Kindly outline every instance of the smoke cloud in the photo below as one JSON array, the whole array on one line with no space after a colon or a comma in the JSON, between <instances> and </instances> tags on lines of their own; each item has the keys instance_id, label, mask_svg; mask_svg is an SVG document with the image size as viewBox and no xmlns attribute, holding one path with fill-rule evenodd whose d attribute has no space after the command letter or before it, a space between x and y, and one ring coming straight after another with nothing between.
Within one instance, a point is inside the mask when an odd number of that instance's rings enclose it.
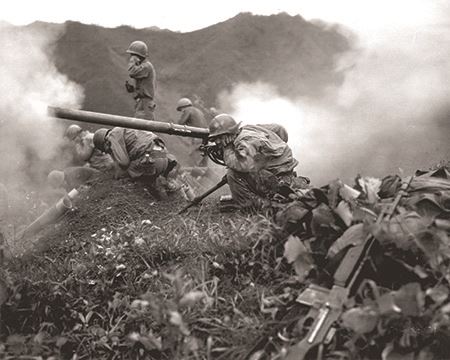
<instances>
[{"instance_id":1,"label":"smoke cloud","mask_svg":"<svg viewBox=\"0 0 450 360\"><path fill-rule=\"evenodd\" d=\"M52 60L52 46L63 30L62 26L57 29L34 26L21 28L0 24L0 86L1 90L0 105L0 181L9 184L28 186L43 178L42 164L54 158L57 154L63 131L60 124L47 117L46 112L47 105L64 106L79 108L83 98L83 91L81 87L70 81L63 75L58 72Z\"/></svg>"},{"instance_id":2,"label":"smoke cloud","mask_svg":"<svg viewBox=\"0 0 450 360\"><path fill-rule=\"evenodd\" d=\"M354 39L353 49L340 58L336 64L336 70L345 70L345 78L342 84L328 89L321 99L304 96L291 100L280 96L275 88L263 83L241 84L219 96L219 101L223 110L232 114L240 121L253 124L274 122L282 124L288 129L290 138L289 143L300 163L298 172L311 178L317 186L337 177L348 180L357 175L380 176L399 172L399 167L408 174L419 168L425 168L450 156L450 144L448 137L450 126L450 19L442 17L449 13L447 4L437 2L426 12L426 22L415 13L413 18L389 26L384 23L382 28L371 28L369 33L353 27ZM421 2L421 6L427 8L426 2ZM409 15L405 7L405 17Z\"/></svg>"}]
</instances>

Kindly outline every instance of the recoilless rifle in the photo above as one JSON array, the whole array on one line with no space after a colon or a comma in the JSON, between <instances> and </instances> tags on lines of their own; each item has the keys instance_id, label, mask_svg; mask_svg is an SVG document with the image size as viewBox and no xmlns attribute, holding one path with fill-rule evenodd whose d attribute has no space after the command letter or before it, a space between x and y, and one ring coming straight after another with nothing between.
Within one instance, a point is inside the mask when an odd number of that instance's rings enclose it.
<instances>
[{"instance_id":1,"label":"recoilless rifle","mask_svg":"<svg viewBox=\"0 0 450 360\"><path fill-rule=\"evenodd\" d=\"M209 129L176 124L168 122L163 122L116 115L88 111L48 106L47 111L49 115L56 118L75 121L116 127L120 127L162 133L184 137L197 138L202 139L203 143L200 147L203 156L207 156L215 163L224 166L223 155L218 147L214 144L208 143ZM221 181L209 190L193 199L186 207L182 209L179 213L183 212L192 206L200 203L206 197L227 183L225 176Z\"/></svg>"},{"instance_id":2,"label":"recoilless rifle","mask_svg":"<svg viewBox=\"0 0 450 360\"><path fill-rule=\"evenodd\" d=\"M318 354L323 353L323 347L331 341L336 331L335 325L342 315L346 301L354 294L361 279L361 272L369 258L371 250L377 240L370 233L361 244L352 247L348 250L333 276L334 280L333 286L330 289L312 284L307 288L298 296L297 301L301 304L309 306L310 308L306 316L300 320L300 327L305 324L311 324L302 340L298 343L288 349L286 360L304 360L312 348L318 348ZM409 177L402 185L392 204L380 213L376 221L377 226L383 221L391 218L403 196L407 195L407 190L413 177Z\"/></svg>"},{"instance_id":3,"label":"recoilless rifle","mask_svg":"<svg viewBox=\"0 0 450 360\"><path fill-rule=\"evenodd\" d=\"M165 122L115 115L88 111L48 106L47 111L49 115L56 118L81 122L98 124L107 126L120 127L166 134L186 137L202 139L203 143L200 149L205 155L209 156L212 161L220 165L224 165L220 152L216 146L208 143L209 129L182 125L169 122Z\"/></svg>"}]
</instances>

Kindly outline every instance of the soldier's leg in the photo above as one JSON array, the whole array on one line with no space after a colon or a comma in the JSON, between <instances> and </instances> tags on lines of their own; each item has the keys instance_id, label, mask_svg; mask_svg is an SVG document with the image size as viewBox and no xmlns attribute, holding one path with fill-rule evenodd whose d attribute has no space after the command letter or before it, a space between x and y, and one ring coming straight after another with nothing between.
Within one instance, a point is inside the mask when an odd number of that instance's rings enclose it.
<instances>
[{"instance_id":1,"label":"soldier's leg","mask_svg":"<svg viewBox=\"0 0 450 360\"><path fill-rule=\"evenodd\" d=\"M248 174L242 173L229 169L227 172L227 181L231 191L232 196L234 203L240 207L245 208L251 207L253 205L253 201L256 195L256 190L252 180Z\"/></svg>"},{"instance_id":2,"label":"soldier's leg","mask_svg":"<svg viewBox=\"0 0 450 360\"><path fill-rule=\"evenodd\" d=\"M161 199L167 198L167 194L175 193L180 189L181 184L178 180L178 163L174 155L170 154L164 147L160 150L152 150L147 153L148 156L145 156L140 159L139 164L135 164L146 180L147 185L152 186L159 195L158 197Z\"/></svg>"},{"instance_id":3,"label":"soldier's leg","mask_svg":"<svg viewBox=\"0 0 450 360\"><path fill-rule=\"evenodd\" d=\"M138 118L150 120L155 120L154 112L156 107L156 106L155 102L151 99L147 98L138 98L137 100L136 98L135 113L134 117Z\"/></svg>"},{"instance_id":4,"label":"soldier's leg","mask_svg":"<svg viewBox=\"0 0 450 360\"><path fill-rule=\"evenodd\" d=\"M101 171L88 167L69 167L64 170L64 176L65 181L70 188L76 188L84 184L97 178L101 175Z\"/></svg>"}]
</instances>

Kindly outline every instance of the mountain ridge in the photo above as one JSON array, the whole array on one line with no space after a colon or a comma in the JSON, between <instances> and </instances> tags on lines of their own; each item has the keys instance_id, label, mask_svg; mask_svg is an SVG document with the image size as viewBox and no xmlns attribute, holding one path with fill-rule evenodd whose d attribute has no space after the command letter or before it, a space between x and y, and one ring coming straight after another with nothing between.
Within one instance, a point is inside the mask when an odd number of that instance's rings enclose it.
<instances>
[{"instance_id":1,"label":"mountain ridge","mask_svg":"<svg viewBox=\"0 0 450 360\"><path fill-rule=\"evenodd\" d=\"M173 116L173 108L178 97L198 95L209 106L216 106L216 97L221 91L229 89L238 83L262 81L275 86L283 96L319 95L327 85L342 80L334 68L334 58L349 48L348 40L338 32L305 21L302 17L283 14L265 16L242 13L232 18L196 31L181 33L168 30L138 29L126 26L107 28L70 21L65 23L65 33L58 39L55 49L55 62L59 70L71 79L85 87L86 99L83 108L94 111L106 111L123 115L132 115L132 101L122 85L127 78L126 68L127 60L126 48L131 41L138 39L146 42L149 47L149 58L155 67L157 75L157 99L162 117Z\"/></svg>"}]
</instances>

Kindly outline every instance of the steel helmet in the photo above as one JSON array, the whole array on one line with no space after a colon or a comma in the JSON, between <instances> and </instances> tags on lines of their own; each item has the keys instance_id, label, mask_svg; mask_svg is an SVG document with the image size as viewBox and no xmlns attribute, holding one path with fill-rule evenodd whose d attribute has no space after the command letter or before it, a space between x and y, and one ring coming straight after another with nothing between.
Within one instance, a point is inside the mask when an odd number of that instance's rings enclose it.
<instances>
[{"instance_id":1,"label":"steel helmet","mask_svg":"<svg viewBox=\"0 0 450 360\"><path fill-rule=\"evenodd\" d=\"M131 43L126 51L127 53L137 55L144 58L148 56L148 48L146 44L144 42L140 41L135 41Z\"/></svg>"},{"instance_id":2,"label":"steel helmet","mask_svg":"<svg viewBox=\"0 0 450 360\"><path fill-rule=\"evenodd\" d=\"M96 148L104 152L105 150L105 138L108 132L108 129L104 128L99 128L101 129L96 130L94 134L93 141L95 148Z\"/></svg>"},{"instance_id":3,"label":"steel helmet","mask_svg":"<svg viewBox=\"0 0 450 360\"><path fill-rule=\"evenodd\" d=\"M75 125L70 125L66 130L64 136L73 141L77 136L81 134L82 130L83 129L79 126L74 124Z\"/></svg>"},{"instance_id":4,"label":"steel helmet","mask_svg":"<svg viewBox=\"0 0 450 360\"><path fill-rule=\"evenodd\" d=\"M177 105L177 109L178 111L185 107L190 106L192 106L192 103L190 99L186 98L182 98L178 101Z\"/></svg>"},{"instance_id":5,"label":"steel helmet","mask_svg":"<svg viewBox=\"0 0 450 360\"><path fill-rule=\"evenodd\" d=\"M237 132L240 123L237 123L234 118L227 114L220 114L215 116L211 122L209 126L209 139L225 134L232 134Z\"/></svg>"},{"instance_id":6,"label":"steel helmet","mask_svg":"<svg viewBox=\"0 0 450 360\"><path fill-rule=\"evenodd\" d=\"M54 170L49 173L47 178L50 185L55 188L58 188L63 186L65 180L65 176L63 171Z\"/></svg>"}]
</instances>

